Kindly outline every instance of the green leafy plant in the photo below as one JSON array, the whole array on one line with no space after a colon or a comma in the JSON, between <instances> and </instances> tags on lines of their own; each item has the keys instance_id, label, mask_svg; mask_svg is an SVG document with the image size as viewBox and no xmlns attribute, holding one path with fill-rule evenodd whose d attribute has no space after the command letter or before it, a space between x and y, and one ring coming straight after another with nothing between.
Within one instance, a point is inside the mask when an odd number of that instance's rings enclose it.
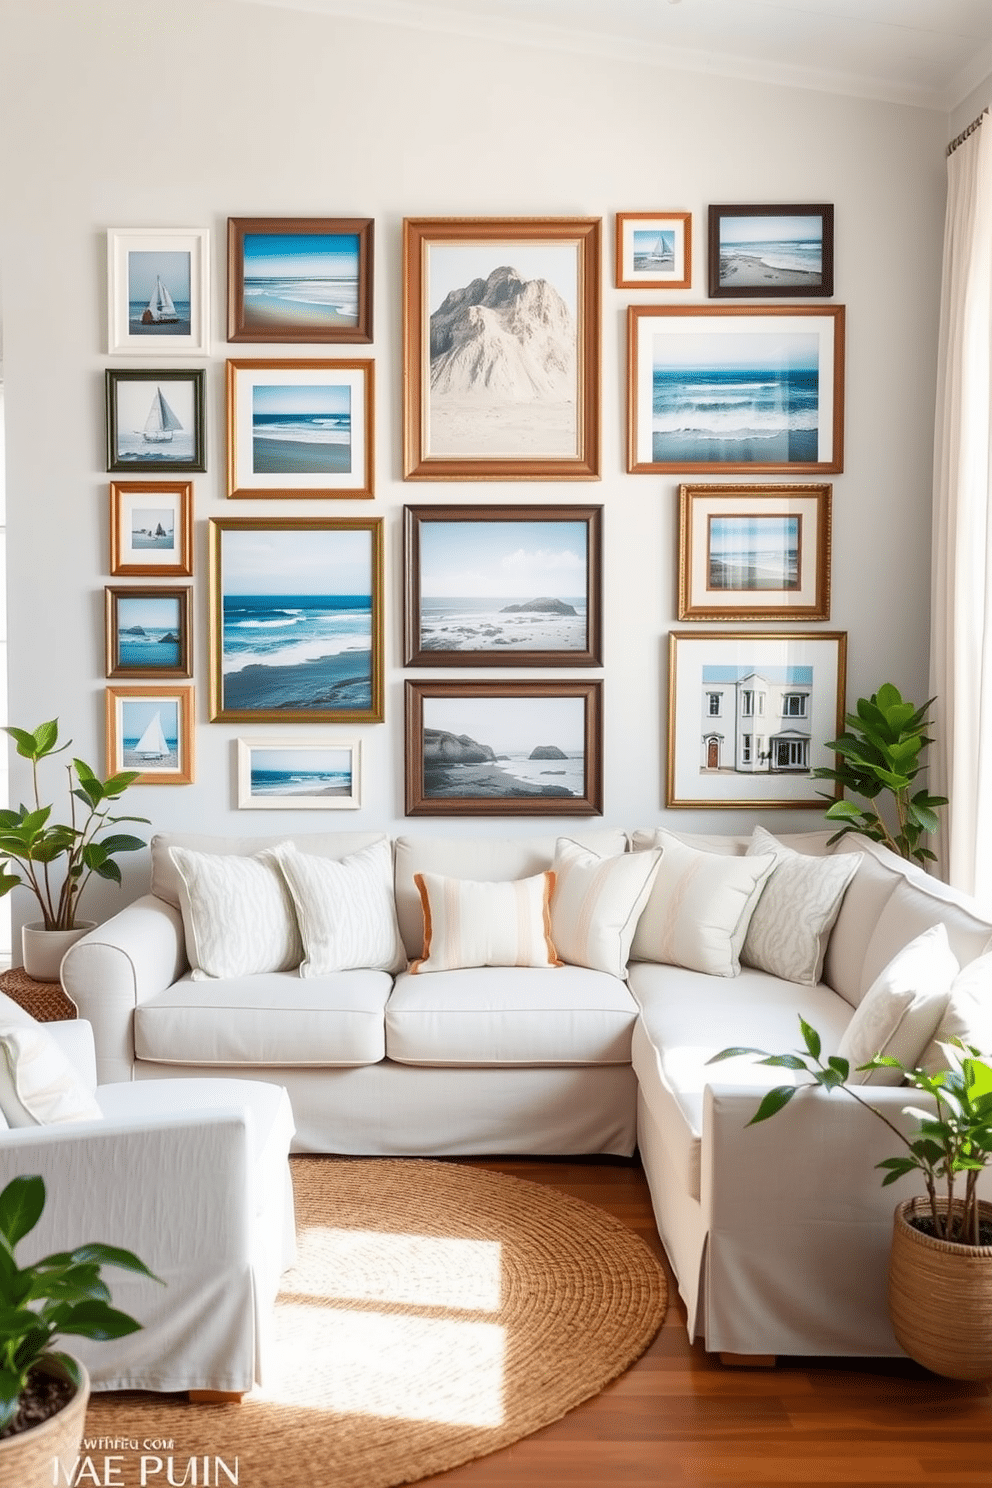
<instances>
[{"instance_id":1,"label":"green leafy plant","mask_svg":"<svg viewBox=\"0 0 992 1488\"><path fill-rule=\"evenodd\" d=\"M908 1138L887 1116L849 1085L850 1061L834 1054L823 1061L820 1035L799 1017L805 1049L783 1054L770 1054L754 1047L729 1047L709 1059L708 1064L743 1055L755 1056L760 1064L808 1073L810 1083L779 1086L767 1091L749 1125L765 1121L783 1109L801 1089L819 1087L828 1092L841 1089L885 1124L906 1150L902 1155L886 1159L876 1165L885 1172L883 1187L914 1171L922 1176L929 1200L932 1231L939 1238L972 1245L979 1245L978 1175L992 1160L992 1069L975 1050L956 1041L943 1047L951 1054L952 1068L929 1074L918 1068L908 1069L891 1056L878 1055L857 1069L865 1071L887 1068L899 1070L913 1088L934 1097L936 1113L909 1106L904 1111L918 1120L917 1132ZM963 1196L956 1183L963 1177Z\"/></svg>"},{"instance_id":2,"label":"green leafy plant","mask_svg":"<svg viewBox=\"0 0 992 1488\"><path fill-rule=\"evenodd\" d=\"M78 1388L82 1380L76 1359L51 1347L56 1335L74 1335L97 1340L113 1340L139 1330L143 1326L128 1315L110 1306L110 1292L99 1274L104 1265L118 1266L159 1281L131 1251L95 1242L70 1251L53 1254L25 1267L18 1267L14 1253L17 1243L35 1227L44 1209L46 1196L43 1178L35 1175L14 1177L0 1193L0 1432L14 1422L32 1370L48 1358L58 1360Z\"/></svg>"},{"instance_id":3,"label":"green leafy plant","mask_svg":"<svg viewBox=\"0 0 992 1488\"><path fill-rule=\"evenodd\" d=\"M22 883L31 889L38 901L46 930L74 930L80 896L92 874L121 884L121 871L113 856L144 847L143 839L117 831L99 838L100 833L123 822L146 822L148 818L110 815L110 808L137 777L139 772L122 771L102 781L84 761L74 757L67 765L71 817L68 824L51 823L52 806L41 804L38 762L67 750L72 742L58 744L58 719L40 724L33 732L13 727L4 729L15 741L18 755L32 762L35 806L0 810L0 898ZM51 867L65 857L65 877L57 884L52 882ZM9 872L11 863L18 863L20 872Z\"/></svg>"},{"instance_id":4,"label":"green leafy plant","mask_svg":"<svg viewBox=\"0 0 992 1488\"><path fill-rule=\"evenodd\" d=\"M924 834L936 832L940 824L936 808L947 803L947 797L930 795L924 785L914 788L923 766L923 756L932 739L927 735L927 716L935 698L920 707L903 699L895 685L886 682L869 699L859 698L855 713L845 715L846 731L825 746L842 757L839 768L815 767L813 777L838 781L844 789L873 804L859 805L847 799L835 800L826 812L827 821L842 823L831 842L854 830L887 846L902 857L923 863L936 857L921 841ZM874 804L886 792L891 799L895 822L889 825Z\"/></svg>"}]
</instances>

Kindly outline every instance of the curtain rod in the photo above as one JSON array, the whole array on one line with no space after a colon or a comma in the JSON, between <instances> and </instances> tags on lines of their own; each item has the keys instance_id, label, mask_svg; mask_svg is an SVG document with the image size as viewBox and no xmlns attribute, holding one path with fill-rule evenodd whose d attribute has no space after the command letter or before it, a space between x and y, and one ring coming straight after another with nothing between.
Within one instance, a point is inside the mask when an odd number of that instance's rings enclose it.
<instances>
[{"instance_id":1,"label":"curtain rod","mask_svg":"<svg viewBox=\"0 0 992 1488\"><path fill-rule=\"evenodd\" d=\"M949 156L981 125L984 119L989 114L989 109L987 106L978 117L971 123L947 146L946 155Z\"/></svg>"}]
</instances>

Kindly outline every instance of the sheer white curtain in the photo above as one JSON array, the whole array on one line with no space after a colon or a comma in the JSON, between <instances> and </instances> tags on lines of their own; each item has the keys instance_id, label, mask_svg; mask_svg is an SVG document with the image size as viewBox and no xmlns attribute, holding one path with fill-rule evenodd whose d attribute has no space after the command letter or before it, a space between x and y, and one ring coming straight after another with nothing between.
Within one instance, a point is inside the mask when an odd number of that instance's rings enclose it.
<instances>
[{"instance_id":1,"label":"sheer white curtain","mask_svg":"<svg viewBox=\"0 0 992 1488\"><path fill-rule=\"evenodd\" d=\"M950 797L938 850L940 875L992 909L992 409L992 119L987 113L948 155L948 197L945 226L934 471L931 691L938 698L933 712L935 744L929 782L932 792Z\"/></svg>"}]
</instances>

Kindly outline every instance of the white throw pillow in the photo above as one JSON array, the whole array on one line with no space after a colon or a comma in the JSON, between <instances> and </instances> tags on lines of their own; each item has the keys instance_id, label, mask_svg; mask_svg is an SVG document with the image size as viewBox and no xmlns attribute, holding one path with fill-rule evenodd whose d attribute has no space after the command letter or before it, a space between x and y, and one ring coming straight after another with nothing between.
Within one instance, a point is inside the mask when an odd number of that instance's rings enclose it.
<instances>
[{"instance_id":1,"label":"white throw pillow","mask_svg":"<svg viewBox=\"0 0 992 1488\"><path fill-rule=\"evenodd\" d=\"M293 843L285 843L273 850L291 892L302 937L304 957L300 966L301 978L314 978L342 971L360 969L398 971L406 965L406 955L397 923L390 842L384 838L339 860L302 853Z\"/></svg>"},{"instance_id":2,"label":"white throw pillow","mask_svg":"<svg viewBox=\"0 0 992 1488\"><path fill-rule=\"evenodd\" d=\"M847 888L864 856L858 852L818 857L793 851L760 826L755 826L746 856L775 853L775 865L754 908L741 951L741 962L792 982L815 985L821 978L828 937L838 915Z\"/></svg>"},{"instance_id":3,"label":"white throw pillow","mask_svg":"<svg viewBox=\"0 0 992 1488\"><path fill-rule=\"evenodd\" d=\"M418 871L413 877L421 897L424 919L424 955L410 966L413 972L434 972L482 966L557 967L561 965L551 933L549 904L554 883L551 871L505 883L458 879Z\"/></svg>"},{"instance_id":4,"label":"white throw pillow","mask_svg":"<svg viewBox=\"0 0 992 1488\"><path fill-rule=\"evenodd\" d=\"M3 1017L0 1021L0 1108L10 1128L102 1119L102 1112L92 1093L80 1079L78 1073L42 1025Z\"/></svg>"},{"instance_id":5,"label":"white throw pillow","mask_svg":"<svg viewBox=\"0 0 992 1488\"><path fill-rule=\"evenodd\" d=\"M566 963L624 977L638 920L648 899L662 856L657 850L603 857L567 838L559 838L553 864L555 886L551 901L551 933L559 954Z\"/></svg>"},{"instance_id":6,"label":"white throw pillow","mask_svg":"<svg viewBox=\"0 0 992 1488\"><path fill-rule=\"evenodd\" d=\"M855 1068L879 1054L896 1058L906 1069L915 1067L932 1039L946 1009L959 965L950 947L945 926L939 923L917 937L895 955L872 985L851 1018L836 1053L851 1062L851 1084L898 1085L903 1077L899 1069L884 1069L860 1074Z\"/></svg>"},{"instance_id":7,"label":"white throw pillow","mask_svg":"<svg viewBox=\"0 0 992 1488\"><path fill-rule=\"evenodd\" d=\"M986 953L963 967L953 982L948 1003L933 1038L920 1061L921 1067L929 1073L936 1073L950 1067L948 1056L938 1046L957 1038L968 1048L977 1048L986 1062L992 1061L992 953Z\"/></svg>"},{"instance_id":8,"label":"white throw pillow","mask_svg":"<svg viewBox=\"0 0 992 1488\"><path fill-rule=\"evenodd\" d=\"M740 953L754 907L775 863L774 855L736 856L713 853L693 848L662 828L654 832L654 846L662 848L662 858L654 884L635 933L631 953L633 959L677 965L712 975L731 977L740 974Z\"/></svg>"},{"instance_id":9,"label":"white throw pillow","mask_svg":"<svg viewBox=\"0 0 992 1488\"><path fill-rule=\"evenodd\" d=\"M273 852L268 850L252 856L201 853L175 846L168 851L178 873L178 891L185 932L187 954L194 980L235 977L294 969L300 964L302 947L292 899Z\"/></svg>"}]
</instances>

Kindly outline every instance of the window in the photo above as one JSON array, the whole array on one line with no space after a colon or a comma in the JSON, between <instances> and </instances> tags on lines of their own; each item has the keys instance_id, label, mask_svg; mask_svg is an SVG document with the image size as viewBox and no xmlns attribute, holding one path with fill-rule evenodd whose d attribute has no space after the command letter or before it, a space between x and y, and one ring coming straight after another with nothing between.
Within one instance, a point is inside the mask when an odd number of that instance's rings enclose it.
<instances>
[{"instance_id":1,"label":"window","mask_svg":"<svg viewBox=\"0 0 992 1488\"><path fill-rule=\"evenodd\" d=\"M749 734L745 734L741 736L741 762L749 765L752 761L752 752L753 736Z\"/></svg>"},{"instance_id":2,"label":"window","mask_svg":"<svg viewBox=\"0 0 992 1488\"><path fill-rule=\"evenodd\" d=\"M783 697L783 716L805 718L807 714L808 695L804 693L786 693Z\"/></svg>"},{"instance_id":3,"label":"window","mask_svg":"<svg viewBox=\"0 0 992 1488\"><path fill-rule=\"evenodd\" d=\"M808 768L808 759L809 741L804 739L798 740L786 739L774 741L774 765L776 769L785 770L793 770L804 769Z\"/></svg>"},{"instance_id":4,"label":"window","mask_svg":"<svg viewBox=\"0 0 992 1488\"><path fill-rule=\"evenodd\" d=\"M741 697L741 716L750 717L754 715L754 701L755 695L752 689L742 690Z\"/></svg>"},{"instance_id":5,"label":"window","mask_svg":"<svg viewBox=\"0 0 992 1488\"><path fill-rule=\"evenodd\" d=\"M722 695L718 692L711 692L706 694L707 708L707 712L709 716L719 716L721 712Z\"/></svg>"}]
</instances>

